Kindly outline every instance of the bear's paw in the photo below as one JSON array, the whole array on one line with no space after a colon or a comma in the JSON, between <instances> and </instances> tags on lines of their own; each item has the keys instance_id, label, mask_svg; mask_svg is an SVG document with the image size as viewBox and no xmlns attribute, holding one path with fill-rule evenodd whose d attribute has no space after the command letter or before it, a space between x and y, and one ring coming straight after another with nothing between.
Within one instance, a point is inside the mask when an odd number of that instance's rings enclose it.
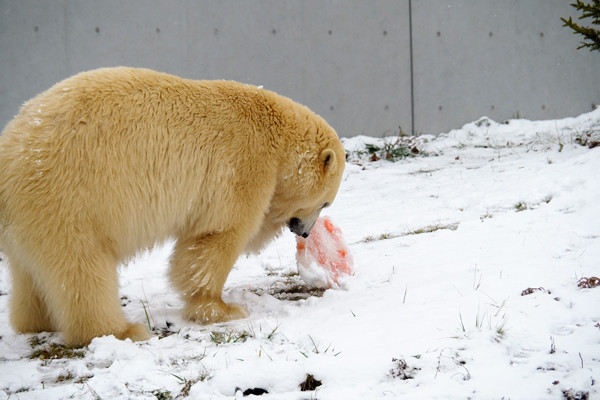
<instances>
[{"instance_id":1,"label":"bear's paw","mask_svg":"<svg viewBox=\"0 0 600 400\"><path fill-rule=\"evenodd\" d=\"M191 321L205 325L215 323L226 322L231 320L242 319L246 318L248 315L246 311L240 306L236 304L228 304L219 299L214 299L216 300L192 303L187 305L184 312L184 316Z\"/></svg>"},{"instance_id":2,"label":"bear's paw","mask_svg":"<svg viewBox=\"0 0 600 400\"><path fill-rule=\"evenodd\" d=\"M134 341L142 341L150 339L152 335L150 333L145 325L138 323L133 324L129 323L126 330L114 336L118 339L123 340L128 338Z\"/></svg>"}]
</instances>

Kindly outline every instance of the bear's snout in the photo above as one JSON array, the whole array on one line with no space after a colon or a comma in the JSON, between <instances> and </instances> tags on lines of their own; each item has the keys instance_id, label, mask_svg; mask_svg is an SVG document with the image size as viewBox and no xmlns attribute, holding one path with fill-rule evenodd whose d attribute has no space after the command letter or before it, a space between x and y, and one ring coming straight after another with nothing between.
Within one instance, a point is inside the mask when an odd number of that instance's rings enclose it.
<instances>
[{"instance_id":1,"label":"bear's snout","mask_svg":"<svg viewBox=\"0 0 600 400\"><path fill-rule=\"evenodd\" d=\"M296 218L291 218L289 222L288 221L288 226L292 233L293 233L304 238L308 237L310 233L310 230L306 231L305 226L300 219Z\"/></svg>"}]
</instances>

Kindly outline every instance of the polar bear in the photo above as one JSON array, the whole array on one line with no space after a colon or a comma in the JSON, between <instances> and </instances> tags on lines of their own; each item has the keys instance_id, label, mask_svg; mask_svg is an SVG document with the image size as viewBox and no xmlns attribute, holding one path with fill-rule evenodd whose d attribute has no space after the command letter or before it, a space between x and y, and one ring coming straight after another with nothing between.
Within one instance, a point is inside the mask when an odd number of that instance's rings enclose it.
<instances>
[{"instance_id":1,"label":"polar bear","mask_svg":"<svg viewBox=\"0 0 600 400\"><path fill-rule=\"evenodd\" d=\"M221 297L222 288L238 256L245 251L257 251L286 225L297 235L307 236L322 209L332 203L338 190L345 165L345 151L336 133L324 120L305 107L275 93L257 87L229 81L203 81L189 80L146 69L119 67L83 72L59 83L24 104L19 114L7 125L0 139L0 247L7 257L12 280L9 321L17 332L61 331L68 345L85 345L95 337L111 334L121 339L144 340L151 336L143 324L128 323L119 302L117 264L171 237L176 239L168 277L184 301L183 317L204 324L246 317L246 312L238 305L225 303Z\"/></svg>"}]
</instances>

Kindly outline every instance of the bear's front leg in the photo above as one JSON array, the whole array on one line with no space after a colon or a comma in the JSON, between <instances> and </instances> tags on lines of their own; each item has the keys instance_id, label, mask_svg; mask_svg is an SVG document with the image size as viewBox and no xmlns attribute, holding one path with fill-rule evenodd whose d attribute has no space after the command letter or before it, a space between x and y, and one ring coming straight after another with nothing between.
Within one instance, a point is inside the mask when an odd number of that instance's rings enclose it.
<instances>
[{"instance_id":1,"label":"bear's front leg","mask_svg":"<svg viewBox=\"0 0 600 400\"><path fill-rule=\"evenodd\" d=\"M221 299L222 290L228 275L243 248L244 244L233 231L225 231L192 238L179 238L175 246L170 267L170 279L185 300L184 317L197 323L206 324L229 321L235 319L245 318L247 314L239 305L226 303Z\"/></svg>"},{"instance_id":2,"label":"bear's front leg","mask_svg":"<svg viewBox=\"0 0 600 400\"><path fill-rule=\"evenodd\" d=\"M16 261L16 258L9 258L9 265L12 277L12 293L10 301L10 321L15 330L22 333L36 333L46 331L54 331L55 329L52 323L41 292L37 286L32 275L28 273L24 267Z\"/></svg>"}]
</instances>

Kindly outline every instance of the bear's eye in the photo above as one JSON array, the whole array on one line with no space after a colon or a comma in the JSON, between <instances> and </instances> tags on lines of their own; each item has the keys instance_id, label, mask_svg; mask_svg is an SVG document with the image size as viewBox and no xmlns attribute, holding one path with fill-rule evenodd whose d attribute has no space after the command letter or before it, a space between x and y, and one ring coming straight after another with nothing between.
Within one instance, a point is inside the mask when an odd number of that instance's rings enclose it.
<instances>
[{"instance_id":1,"label":"bear's eye","mask_svg":"<svg viewBox=\"0 0 600 400\"><path fill-rule=\"evenodd\" d=\"M330 203L329 202L325 202L322 206L321 208L326 208L330 206Z\"/></svg>"}]
</instances>

